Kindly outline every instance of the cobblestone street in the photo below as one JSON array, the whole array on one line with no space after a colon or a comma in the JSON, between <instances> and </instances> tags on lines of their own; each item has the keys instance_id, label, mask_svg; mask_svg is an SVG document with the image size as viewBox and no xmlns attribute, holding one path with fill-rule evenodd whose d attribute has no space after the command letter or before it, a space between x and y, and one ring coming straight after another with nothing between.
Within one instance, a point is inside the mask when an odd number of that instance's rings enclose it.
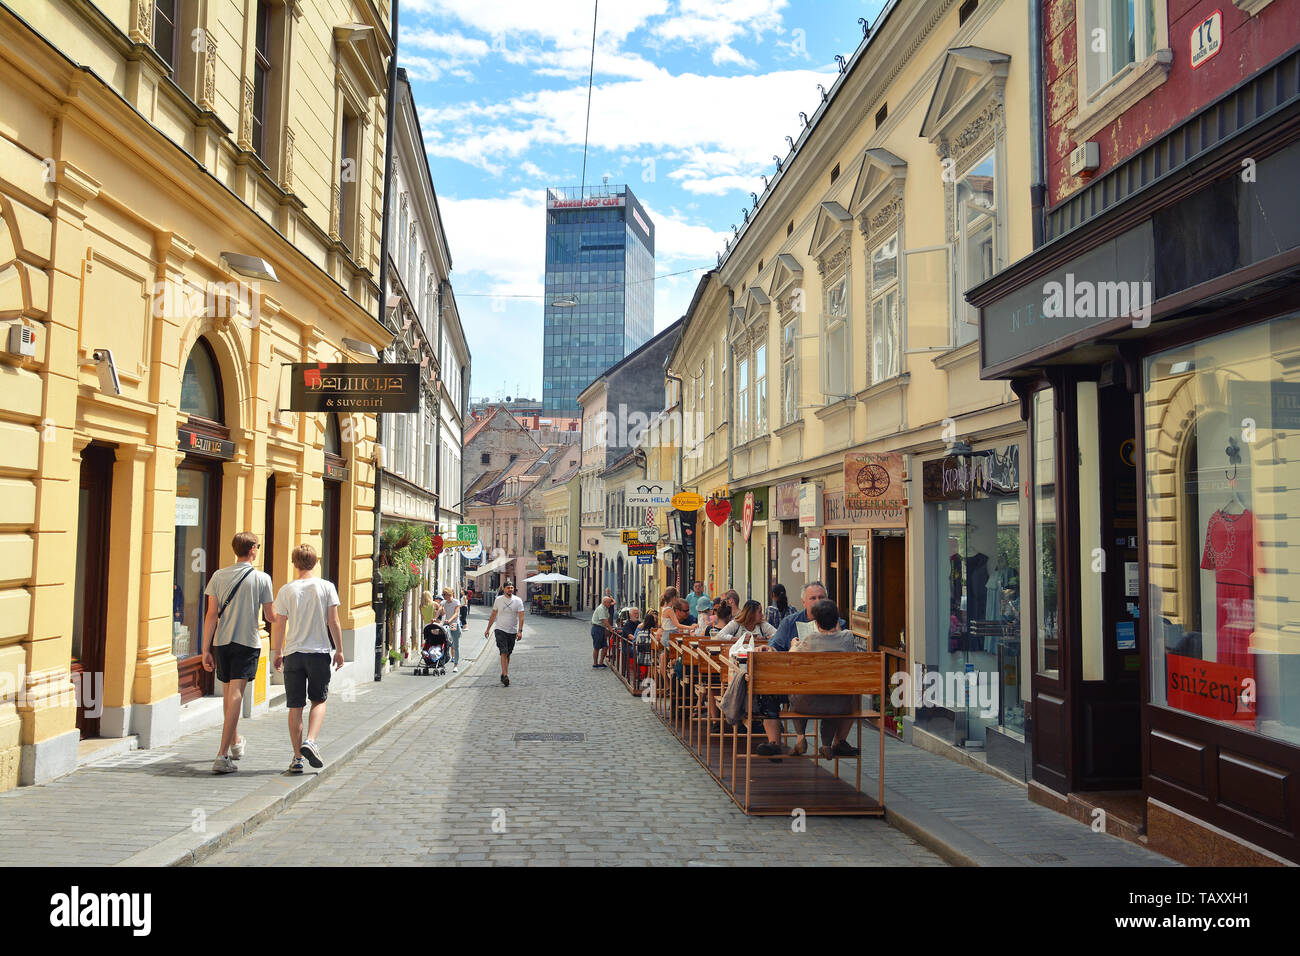
<instances>
[{"instance_id":1,"label":"cobblestone street","mask_svg":"<svg viewBox=\"0 0 1300 956\"><path fill-rule=\"evenodd\" d=\"M610 672L590 667L587 627L579 622L530 619L512 660L510 688L500 685L496 655L487 648L472 671L398 724L288 810L204 862L211 865L515 863L613 865L665 864L944 865L938 857L879 818L808 818L806 832L796 833L785 818L746 818L640 700L631 696ZM515 741L516 734L585 734L582 740Z\"/></svg>"}]
</instances>

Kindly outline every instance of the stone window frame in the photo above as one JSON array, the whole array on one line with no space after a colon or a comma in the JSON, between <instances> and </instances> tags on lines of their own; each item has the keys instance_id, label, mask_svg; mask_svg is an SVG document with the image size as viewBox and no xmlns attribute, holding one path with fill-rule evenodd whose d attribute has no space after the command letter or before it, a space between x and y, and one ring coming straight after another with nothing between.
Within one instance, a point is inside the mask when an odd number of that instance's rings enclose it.
<instances>
[{"instance_id":1,"label":"stone window frame","mask_svg":"<svg viewBox=\"0 0 1300 956\"><path fill-rule=\"evenodd\" d=\"M992 152L994 167L995 222L993 232L994 251L993 274L1006 267L1008 254L1007 193L1007 163L1005 87L1011 59L1009 55L975 46L949 49L922 126L922 135L934 143L940 162L945 201L945 242L949 257L950 309L947 347L936 351L955 351L978 343L978 330L969 342L959 344L959 328L970 308L962 297L966 288L965 261L962 248L963 230L958 226L956 203L957 186L965 175ZM974 81L954 104L946 101L964 79L963 74L974 76Z\"/></svg>"},{"instance_id":2,"label":"stone window frame","mask_svg":"<svg viewBox=\"0 0 1300 956\"><path fill-rule=\"evenodd\" d=\"M801 357L802 322L800 316L806 310L804 292L802 285L803 267L796 257L788 253L780 253L777 257L768 293L774 305L778 331L777 349L780 398L780 428L800 421ZM793 397L793 409L788 408L785 372L787 357L785 351L785 336L787 328L792 328L793 343L792 354L788 358L793 365L790 383L790 392Z\"/></svg>"},{"instance_id":3,"label":"stone window frame","mask_svg":"<svg viewBox=\"0 0 1300 956\"><path fill-rule=\"evenodd\" d=\"M819 337L823 345L819 359L819 390L825 405L834 405L854 395L853 380L853 320L851 215L834 201L823 201L819 208L808 254L815 260L821 281L821 316L818 326ZM843 392L829 392L832 351L827 347L832 334L831 326L840 324L837 320L843 321L844 345L842 352ZM844 281L844 303L842 315L832 314L829 299L830 290Z\"/></svg>"},{"instance_id":4,"label":"stone window frame","mask_svg":"<svg viewBox=\"0 0 1300 956\"><path fill-rule=\"evenodd\" d=\"M866 308L865 350L867 381L868 387L898 378L905 373L906 312L903 292L904 236L905 209L904 198L908 163L882 147L866 150L854 191L850 209L855 215L864 243L864 281ZM894 374L877 380L874 374L874 310L877 299L888 295L890 288L875 289L872 265L875 252L891 238L896 238L897 254L896 274L892 285L896 300L897 322L897 370Z\"/></svg>"},{"instance_id":5,"label":"stone window frame","mask_svg":"<svg viewBox=\"0 0 1300 956\"><path fill-rule=\"evenodd\" d=\"M1151 7L1149 13L1143 9L1143 0L1134 0L1134 10L1138 17L1150 15L1154 22L1154 40L1152 50L1136 49L1136 40L1145 32L1134 25L1135 59L1111 77L1093 95L1088 92L1088 64L1091 53L1091 33L1087 28L1089 8L1113 0L1075 0L1076 49L1075 74L1076 96L1076 112L1066 125L1073 139L1081 143L1112 123L1140 100L1166 81L1173 59L1169 38L1167 0L1149 0Z\"/></svg>"}]
</instances>

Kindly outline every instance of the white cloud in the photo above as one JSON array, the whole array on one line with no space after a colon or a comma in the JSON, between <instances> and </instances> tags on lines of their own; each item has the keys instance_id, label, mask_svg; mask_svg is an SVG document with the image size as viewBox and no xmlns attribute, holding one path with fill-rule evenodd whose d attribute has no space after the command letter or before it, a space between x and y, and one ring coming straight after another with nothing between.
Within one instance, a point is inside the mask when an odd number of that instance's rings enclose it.
<instances>
[{"instance_id":1,"label":"white cloud","mask_svg":"<svg viewBox=\"0 0 1300 956\"><path fill-rule=\"evenodd\" d=\"M562 49L574 48L590 50L593 5L589 0L421 0L406 0L402 11L425 17L454 19L470 29L491 37L493 49L517 47L526 39L551 43ZM668 11L668 0L619 0L605 4L598 19L598 48L620 45L627 37L653 17L661 16Z\"/></svg>"},{"instance_id":2,"label":"white cloud","mask_svg":"<svg viewBox=\"0 0 1300 956\"><path fill-rule=\"evenodd\" d=\"M757 67L756 63L742 54L729 44L723 44L714 48L712 55L712 61L716 65L734 64L743 67L752 69Z\"/></svg>"},{"instance_id":3,"label":"white cloud","mask_svg":"<svg viewBox=\"0 0 1300 956\"><path fill-rule=\"evenodd\" d=\"M730 77L687 74L598 85L592 94L591 149L626 152L636 164L657 157L664 176L665 154L685 157L682 167L666 172L690 191L705 194L755 188L758 174L770 166L773 153L785 154L779 120L788 116L790 131L798 130L798 111L811 111L817 101L816 82L827 83L827 72L798 70ZM581 146L587 106L585 85L568 89L535 91L495 105L474 103L443 109L420 109L431 155L459 160L499 174L508 162L540 146ZM747 177L744 182L726 177Z\"/></svg>"}]
</instances>

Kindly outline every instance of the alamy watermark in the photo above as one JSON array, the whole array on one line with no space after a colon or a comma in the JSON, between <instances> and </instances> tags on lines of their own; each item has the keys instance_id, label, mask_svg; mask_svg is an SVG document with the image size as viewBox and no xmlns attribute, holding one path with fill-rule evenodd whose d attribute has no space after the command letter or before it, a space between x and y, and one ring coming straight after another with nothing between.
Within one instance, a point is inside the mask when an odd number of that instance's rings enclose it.
<instances>
[{"instance_id":1,"label":"alamy watermark","mask_svg":"<svg viewBox=\"0 0 1300 956\"><path fill-rule=\"evenodd\" d=\"M1053 280L1043 284L1043 317L1049 319L1063 318L1100 319L1124 317L1132 318L1134 328L1145 328L1150 325L1153 299L1153 284L1149 281L1104 281L1076 280L1074 273L1067 273L1064 283Z\"/></svg>"},{"instance_id":2,"label":"alamy watermark","mask_svg":"<svg viewBox=\"0 0 1300 956\"><path fill-rule=\"evenodd\" d=\"M980 717L993 718L998 714L999 692L996 675L989 672L941 672L932 670L922 674L920 664L915 664L911 673L900 671L893 674L890 681L893 686L889 699L894 708L939 707L950 709L978 707Z\"/></svg>"}]
</instances>

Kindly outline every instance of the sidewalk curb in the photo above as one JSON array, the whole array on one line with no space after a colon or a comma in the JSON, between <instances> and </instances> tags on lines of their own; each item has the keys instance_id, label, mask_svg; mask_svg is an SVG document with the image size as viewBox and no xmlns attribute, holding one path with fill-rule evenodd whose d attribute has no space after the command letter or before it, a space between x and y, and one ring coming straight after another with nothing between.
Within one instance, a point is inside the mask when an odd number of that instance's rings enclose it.
<instances>
[{"instance_id":1,"label":"sidewalk curb","mask_svg":"<svg viewBox=\"0 0 1300 956\"><path fill-rule=\"evenodd\" d=\"M339 739L337 754L319 772L301 777L272 776L259 791L242 798L206 818L206 833L180 832L113 865L120 867L151 867L188 866L199 862L245 836L295 803L402 720L460 679L475 672L484 660L492 659L493 655L484 653L490 643L486 640L466 670L449 676L445 681L387 715L376 725L355 729Z\"/></svg>"},{"instance_id":2,"label":"sidewalk curb","mask_svg":"<svg viewBox=\"0 0 1300 956\"><path fill-rule=\"evenodd\" d=\"M939 815L920 806L886 787L885 796L885 822L933 852L952 865L963 867L1006 866L1022 867L1024 862L987 843Z\"/></svg>"}]
</instances>

